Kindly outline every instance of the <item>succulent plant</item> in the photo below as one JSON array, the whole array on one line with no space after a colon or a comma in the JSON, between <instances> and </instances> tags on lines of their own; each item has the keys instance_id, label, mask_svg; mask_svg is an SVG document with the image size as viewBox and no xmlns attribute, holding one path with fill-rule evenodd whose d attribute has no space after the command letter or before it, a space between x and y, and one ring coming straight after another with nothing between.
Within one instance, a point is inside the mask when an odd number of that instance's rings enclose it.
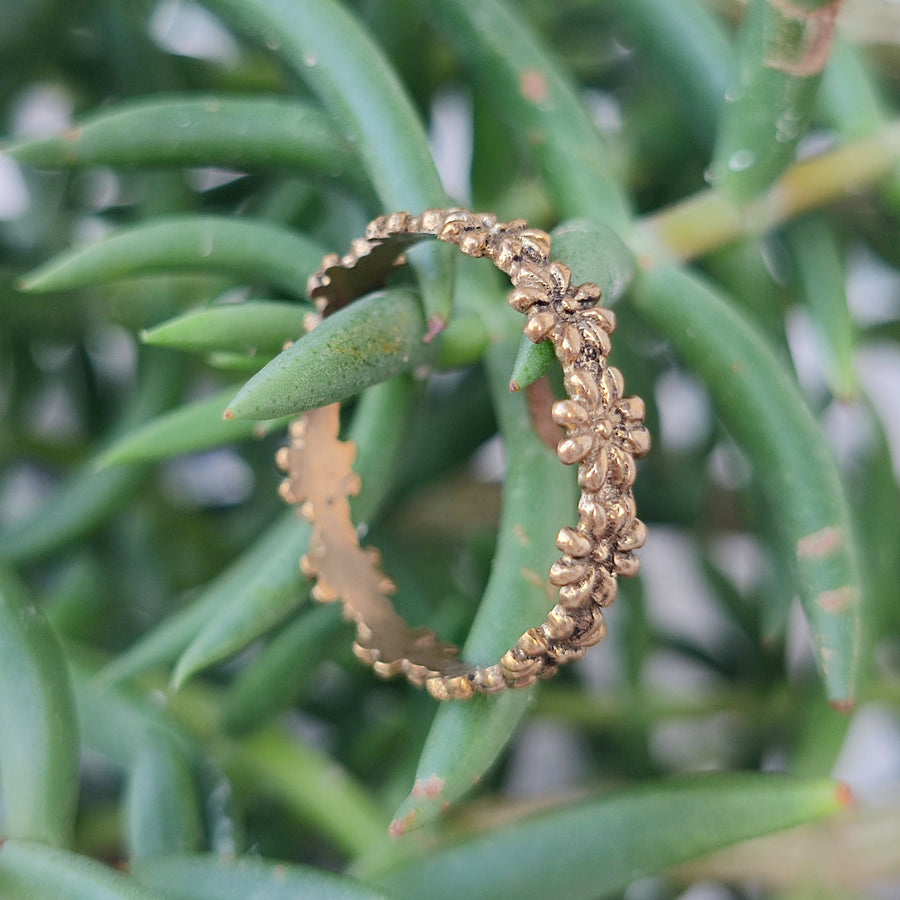
<instances>
[{"instance_id":1,"label":"succulent plant","mask_svg":"<svg viewBox=\"0 0 900 900\"><path fill-rule=\"evenodd\" d=\"M853 730L865 709L896 708L900 523L895 455L900 124L896 121L897 29L873 33L876 2L650 0L541 4L527 0L202 0L200 4L18 1L0 24L4 138L0 172L0 898L450 897L593 898L631 895L666 898L691 881L722 879L738 897L760 881L771 896L861 897L871 881L898 878L896 855L879 851L875 825L896 822L896 800L847 812L850 789L832 777Z\"/></svg>"}]
</instances>

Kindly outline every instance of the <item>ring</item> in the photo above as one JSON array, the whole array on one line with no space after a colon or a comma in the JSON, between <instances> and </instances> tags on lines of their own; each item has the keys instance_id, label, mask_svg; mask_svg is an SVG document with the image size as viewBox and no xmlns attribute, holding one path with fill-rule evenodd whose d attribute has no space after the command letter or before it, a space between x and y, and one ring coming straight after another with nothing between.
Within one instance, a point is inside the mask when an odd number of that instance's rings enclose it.
<instances>
[{"instance_id":1,"label":"ring","mask_svg":"<svg viewBox=\"0 0 900 900\"><path fill-rule=\"evenodd\" d=\"M561 462L578 466L578 525L560 529L556 545L563 555L549 569L549 581L558 588L558 600L542 624L529 630L493 665L473 665L459 659L460 650L425 628L412 628L396 613L390 599L395 587L381 569L378 550L361 547L350 516L349 498L359 492L360 478L351 469L356 447L338 439L339 403L308 412L290 426L290 444L278 452L277 463L286 476L279 491L313 526L309 549L301 561L302 572L316 581L312 593L317 601L343 603L345 616L358 626L354 652L384 678L403 674L412 684L424 685L436 699L465 699L477 694L527 686L556 673L559 667L582 656L605 635L603 609L615 600L618 576L633 576L640 565L634 551L643 545L648 529L636 516L632 488L636 474L635 460L647 454L651 438L643 423L645 408L639 396L624 396L623 376L607 363L615 314L599 305L601 289L591 282L572 286L569 267L551 259L551 236L519 219L501 224L495 215L458 209L431 209L417 216L402 212L376 218L343 258L331 253L309 281L308 291L323 316L379 285L396 265L403 265L405 248L429 237L453 244L468 256L488 258L512 280L508 304L528 317L523 332L535 344L549 338L562 367L567 398L552 404L552 419L567 432L556 447Z\"/></svg>"}]
</instances>

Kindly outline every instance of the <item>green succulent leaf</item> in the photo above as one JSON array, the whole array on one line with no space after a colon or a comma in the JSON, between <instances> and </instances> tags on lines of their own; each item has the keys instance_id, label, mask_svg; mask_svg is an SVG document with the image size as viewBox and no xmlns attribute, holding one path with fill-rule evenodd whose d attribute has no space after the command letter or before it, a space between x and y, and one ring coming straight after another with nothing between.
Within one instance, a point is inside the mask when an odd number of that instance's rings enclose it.
<instances>
[{"instance_id":1,"label":"green succulent leaf","mask_svg":"<svg viewBox=\"0 0 900 900\"><path fill-rule=\"evenodd\" d=\"M0 787L2 791L4 816L0 830L4 835L64 846L71 842L79 787L79 747L78 724L72 690L62 649L50 625L29 597L24 586L10 569L0 568ZM0 849L0 870L4 858Z\"/></svg>"},{"instance_id":2,"label":"green succulent leaf","mask_svg":"<svg viewBox=\"0 0 900 900\"><path fill-rule=\"evenodd\" d=\"M309 525L297 519L293 511L286 511L255 542L227 567L187 606L171 615L108 664L97 677L101 683L110 684L126 680L147 669L175 661L205 632L207 648L199 656L208 657L210 642L208 629L215 627L221 633L221 616L238 597L243 603L263 605L274 601L284 603L301 590L298 562L309 542ZM231 651L218 649L213 655L226 654ZM226 639L234 640L234 636L226 630Z\"/></svg>"},{"instance_id":3,"label":"green succulent leaf","mask_svg":"<svg viewBox=\"0 0 900 900\"><path fill-rule=\"evenodd\" d=\"M829 781L794 781L780 776L733 774L697 776L639 788L565 807L435 851L376 876L374 880L402 896L456 897L460 894L488 899L515 896L527 900L563 893L574 900L614 896L636 878L656 874L671 866L724 846L834 813L847 800L846 788Z\"/></svg>"},{"instance_id":4,"label":"green succulent leaf","mask_svg":"<svg viewBox=\"0 0 900 900\"><path fill-rule=\"evenodd\" d=\"M232 860L200 855L171 855L138 862L134 868L135 877L147 887L158 891L171 900L241 900L255 894L262 894L269 900L295 900L300 897L310 900L388 900L393 895L350 878L312 867L254 858Z\"/></svg>"},{"instance_id":5,"label":"green succulent leaf","mask_svg":"<svg viewBox=\"0 0 900 900\"><path fill-rule=\"evenodd\" d=\"M136 490L146 479L146 467L137 463L103 471L81 469L64 482L54 496L24 521L16 522L14 528L3 529L9 533L0 533L0 559L12 564L28 563L48 555L89 533L106 521L133 497Z\"/></svg>"},{"instance_id":6,"label":"green succulent leaf","mask_svg":"<svg viewBox=\"0 0 900 900\"><path fill-rule=\"evenodd\" d=\"M48 500L27 517L14 521L0 531L0 559L12 564L23 564L44 558L93 532L131 500L140 486L146 480L147 466L135 462L101 472L86 464L66 478ZM139 385L136 394L110 436L112 441L160 412L175 394L181 371L181 366L152 353L140 371Z\"/></svg>"},{"instance_id":7,"label":"green succulent leaf","mask_svg":"<svg viewBox=\"0 0 900 900\"><path fill-rule=\"evenodd\" d=\"M36 167L61 168L105 165L118 167L171 165L184 166L216 166L240 169L287 168L338 178L362 190L366 185L356 157L325 114L310 104L277 96L234 97L225 95L185 96L165 95L118 104L100 113L84 117L60 135L16 144L4 150L14 159Z\"/></svg>"},{"instance_id":8,"label":"green succulent leaf","mask_svg":"<svg viewBox=\"0 0 900 900\"><path fill-rule=\"evenodd\" d=\"M176 690L193 674L235 653L294 611L308 597L299 568L299 560L309 540L308 523L284 521L270 537L280 539L275 553L272 540L267 541L265 557L254 548L255 566L248 566L246 560L226 573L212 588L221 595L222 605L191 641L179 657L172 676L172 685Z\"/></svg>"},{"instance_id":9,"label":"green succulent leaf","mask_svg":"<svg viewBox=\"0 0 900 900\"><path fill-rule=\"evenodd\" d=\"M385 212L406 210L413 213L447 205L447 199L428 146L425 131L403 85L377 45L355 17L334 0L207 0L207 5L263 43L277 48L277 53L315 91L338 124L340 130L359 155ZM432 245L414 250L409 258L420 280L426 317L441 327L448 317L452 291L452 249L440 245Z\"/></svg>"},{"instance_id":10,"label":"green succulent leaf","mask_svg":"<svg viewBox=\"0 0 900 900\"><path fill-rule=\"evenodd\" d=\"M413 292L401 288L373 294L348 306L327 318L316 328L284 351L245 384L230 403L226 415L241 419L269 419L298 413L351 397L365 388L428 363L436 354L436 345L424 343L426 325L419 299Z\"/></svg>"},{"instance_id":11,"label":"green succulent leaf","mask_svg":"<svg viewBox=\"0 0 900 900\"><path fill-rule=\"evenodd\" d=\"M147 422L118 439L98 457L95 463L97 467L117 466L125 463L158 461L185 454L208 450L251 437L260 438L286 424L287 418L263 423L244 421L224 420L222 414L234 392L235 387L229 387L206 398L177 408Z\"/></svg>"},{"instance_id":12,"label":"green succulent leaf","mask_svg":"<svg viewBox=\"0 0 900 900\"><path fill-rule=\"evenodd\" d=\"M579 99L569 73L523 18L497 0L470 3L462 0L427 0L428 10L453 48L462 57L478 90L509 129L525 139L563 215L568 218L587 216L617 229L625 228L630 218L630 206L617 179L617 170L612 155Z\"/></svg>"},{"instance_id":13,"label":"green succulent leaf","mask_svg":"<svg viewBox=\"0 0 900 900\"><path fill-rule=\"evenodd\" d=\"M685 362L709 387L723 422L750 459L764 489L812 631L817 661L830 699L843 707L853 702L859 647L859 628L862 587L856 548L857 542L837 468L822 433L799 392L791 374L786 371L757 330L722 297L701 280L667 265L642 273L635 289L635 304L642 315L671 341Z\"/></svg>"},{"instance_id":14,"label":"green succulent leaf","mask_svg":"<svg viewBox=\"0 0 900 900\"><path fill-rule=\"evenodd\" d=\"M813 216L794 223L788 231L788 240L793 255L804 303L809 310L824 355L826 377L835 396L844 401L849 401L858 393L858 386L854 360L857 341L857 330L848 306L845 273L841 258L842 251L836 234L822 218Z\"/></svg>"},{"instance_id":15,"label":"green succulent leaf","mask_svg":"<svg viewBox=\"0 0 900 900\"><path fill-rule=\"evenodd\" d=\"M66 251L23 277L20 284L21 290L37 292L67 290L150 273L187 270L229 274L238 279L262 282L305 299L307 279L319 266L325 250L309 239L271 223L218 216L182 216L159 218L151 222L125 228L95 242Z\"/></svg>"},{"instance_id":16,"label":"green succulent leaf","mask_svg":"<svg viewBox=\"0 0 900 900\"><path fill-rule=\"evenodd\" d=\"M339 637L346 641L350 640L350 631L342 625L339 606L331 604L301 613L270 641L254 660L244 668L232 684L223 703L223 716L226 728L233 733L243 733L251 730L296 702L310 685L320 663L332 656L336 650Z\"/></svg>"},{"instance_id":17,"label":"green succulent leaf","mask_svg":"<svg viewBox=\"0 0 900 900\"><path fill-rule=\"evenodd\" d=\"M191 760L183 745L162 729L148 729L147 739L137 756L130 771L125 801L129 855L132 860L201 850L203 844L203 827L198 793L193 774Z\"/></svg>"},{"instance_id":18,"label":"green succulent leaf","mask_svg":"<svg viewBox=\"0 0 900 900\"><path fill-rule=\"evenodd\" d=\"M551 341L544 341L536 345L523 335L513 364L509 382L509 392L515 392L523 389L536 382L550 371L556 363L555 352Z\"/></svg>"},{"instance_id":19,"label":"green succulent leaf","mask_svg":"<svg viewBox=\"0 0 900 900\"><path fill-rule=\"evenodd\" d=\"M308 823L344 854L352 858L362 855L385 843L387 817L363 785L331 757L292 735L283 728L271 726L254 733L231 747L233 754L225 761L253 780L261 794L268 795L290 808L301 821Z\"/></svg>"},{"instance_id":20,"label":"green succulent leaf","mask_svg":"<svg viewBox=\"0 0 900 900\"><path fill-rule=\"evenodd\" d=\"M751 0L737 42L738 66L737 77L727 90L716 148L710 170L713 182L724 192L740 202L745 202L774 182L792 160L796 147L808 124L821 75L827 61L837 8L831 0L788 6L772 0Z\"/></svg>"},{"instance_id":21,"label":"green succulent leaf","mask_svg":"<svg viewBox=\"0 0 900 900\"><path fill-rule=\"evenodd\" d=\"M312 306L272 301L250 301L243 303L218 305L185 313L142 332L141 337L143 343L191 352L208 353L239 353L252 356L278 353L287 343L295 340L305 332L305 319L313 310Z\"/></svg>"},{"instance_id":22,"label":"green succulent leaf","mask_svg":"<svg viewBox=\"0 0 900 900\"><path fill-rule=\"evenodd\" d=\"M733 76L733 53L728 37L708 6L696 0L614 0L609 5L623 25L627 35L640 49L681 109L681 117L704 147L712 145L717 130L722 98Z\"/></svg>"},{"instance_id":23,"label":"green succulent leaf","mask_svg":"<svg viewBox=\"0 0 900 900\"><path fill-rule=\"evenodd\" d=\"M33 900L38 897L64 897L68 900L165 900L165 895L143 887L136 881L88 857L36 842L21 840L8 840L0 844L0 893L9 900Z\"/></svg>"}]
</instances>

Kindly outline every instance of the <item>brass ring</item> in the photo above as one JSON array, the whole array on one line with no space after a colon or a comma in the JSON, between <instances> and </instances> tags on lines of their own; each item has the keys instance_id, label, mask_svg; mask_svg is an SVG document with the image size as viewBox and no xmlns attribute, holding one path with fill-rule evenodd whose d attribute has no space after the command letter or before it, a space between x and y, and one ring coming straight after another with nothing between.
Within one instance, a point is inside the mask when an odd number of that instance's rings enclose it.
<instances>
[{"instance_id":1,"label":"brass ring","mask_svg":"<svg viewBox=\"0 0 900 900\"><path fill-rule=\"evenodd\" d=\"M528 317L523 332L535 344L549 338L563 369L567 398L552 404L552 418L568 432L556 448L563 464L578 464L578 526L561 528L556 543L563 556L549 568L549 581L558 588L558 601L541 625L527 630L496 664L485 666L461 662L458 648L424 628L413 629L397 614L389 598L394 586L379 567L377 550L360 547L349 513L349 499L360 487L350 468L356 448L338 440L338 404L307 413L291 426L291 444L279 451L278 464L287 475L280 493L314 524L310 548L300 565L317 582L312 592L318 601L342 601L346 617L358 625L354 652L384 677L403 673L412 684L425 685L437 699L462 699L511 687L523 687L554 674L561 665L579 658L605 635L603 609L615 600L618 576L634 576L640 563L633 552L644 544L647 527L636 517L632 488L636 473L635 460L648 453L651 438L644 424L644 403L638 396L625 397L622 373L607 364L615 314L599 305L601 290L595 283L572 285L569 267L550 259L551 237L519 220L501 224L495 215L458 209L433 209L416 216L403 212L376 218L346 256L329 255L309 283L309 293L323 315L350 301L383 280L407 246L429 236L455 245L468 256L489 258L512 282L508 304ZM316 477L310 475L310 461L318 446Z\"/></svg>"}]
</instances>

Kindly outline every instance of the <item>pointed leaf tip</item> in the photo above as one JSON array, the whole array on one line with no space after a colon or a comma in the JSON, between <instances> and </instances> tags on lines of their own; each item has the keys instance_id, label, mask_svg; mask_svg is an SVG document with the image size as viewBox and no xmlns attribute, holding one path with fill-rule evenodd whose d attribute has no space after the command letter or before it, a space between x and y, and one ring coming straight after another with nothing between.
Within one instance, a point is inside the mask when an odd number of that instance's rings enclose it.
<instances>
[{"instance_id":1,"label":"pointed leaf tip","mask_svg":"<svg viewBox=\"0 0 900 900\"><path fill-rule=\"evenodd\" d=\"M849 808L853 808L857 805L857 801L851 787L842 781L837 784L836 799L840 806Z\"/></svg>"},{"instance_id":2,"label":"pointed leaf tip","mask_svg":"<svg viewBox=\"0 0 900 900\"><path fill-rule=\"evenodd\" d=\"M427 330L423 338L423 343L430 344L446 328L447 322L445 318L437 315L431 315L428 320Z\"/></svg>"},{"instance_id":3,"label":"pointed leaf tip","mask_svg":"<svg viewBox=\"0 0 900 900\"><path fill-rule=\"evenodd\" d=\"M411 291L398 288L374 293L339 310L267 364L245 384L231 402L229 408L238 419L270 419L318 408L357 394L363 389L432 361L437 349L422 342L426 327L419 297Z\"/></svg>"},{"instance_id":4,"label":"pointed leaf tip","mask_svg":"<svg viewBox=\"0 0 900 900\"><path fill-rule=\"evenodd\" d=\"M187 678L187 673L179 661L169 681L167 688L167 692L173 695L179 692Z\"/></svg>"},{"instance_id":5,"label":"pointed leaf tip","mask_svg":"<svg viewBox=\"0 0 900 900\"><path fill-rule=\"evenodd\" d=\"M433 820L449 806L444 794L446 779L439 775L433 774L416 780L410 792L399 808L389 828L389 832L392 837L397 837L422 826Z\"/></svg>"},{"instance_id":6,"label":"pointed leaf tip","mask_svg":"<svg viewBox=\"0 0 900 900\"><path fill-rule=\"evenodd\" d=\"M417 815L416 810L411 810L403 816L396 818L391 822L388 829L389 835L393 838L398 838L404 835L412 827Z\"/></svg>"}]
</instances>

